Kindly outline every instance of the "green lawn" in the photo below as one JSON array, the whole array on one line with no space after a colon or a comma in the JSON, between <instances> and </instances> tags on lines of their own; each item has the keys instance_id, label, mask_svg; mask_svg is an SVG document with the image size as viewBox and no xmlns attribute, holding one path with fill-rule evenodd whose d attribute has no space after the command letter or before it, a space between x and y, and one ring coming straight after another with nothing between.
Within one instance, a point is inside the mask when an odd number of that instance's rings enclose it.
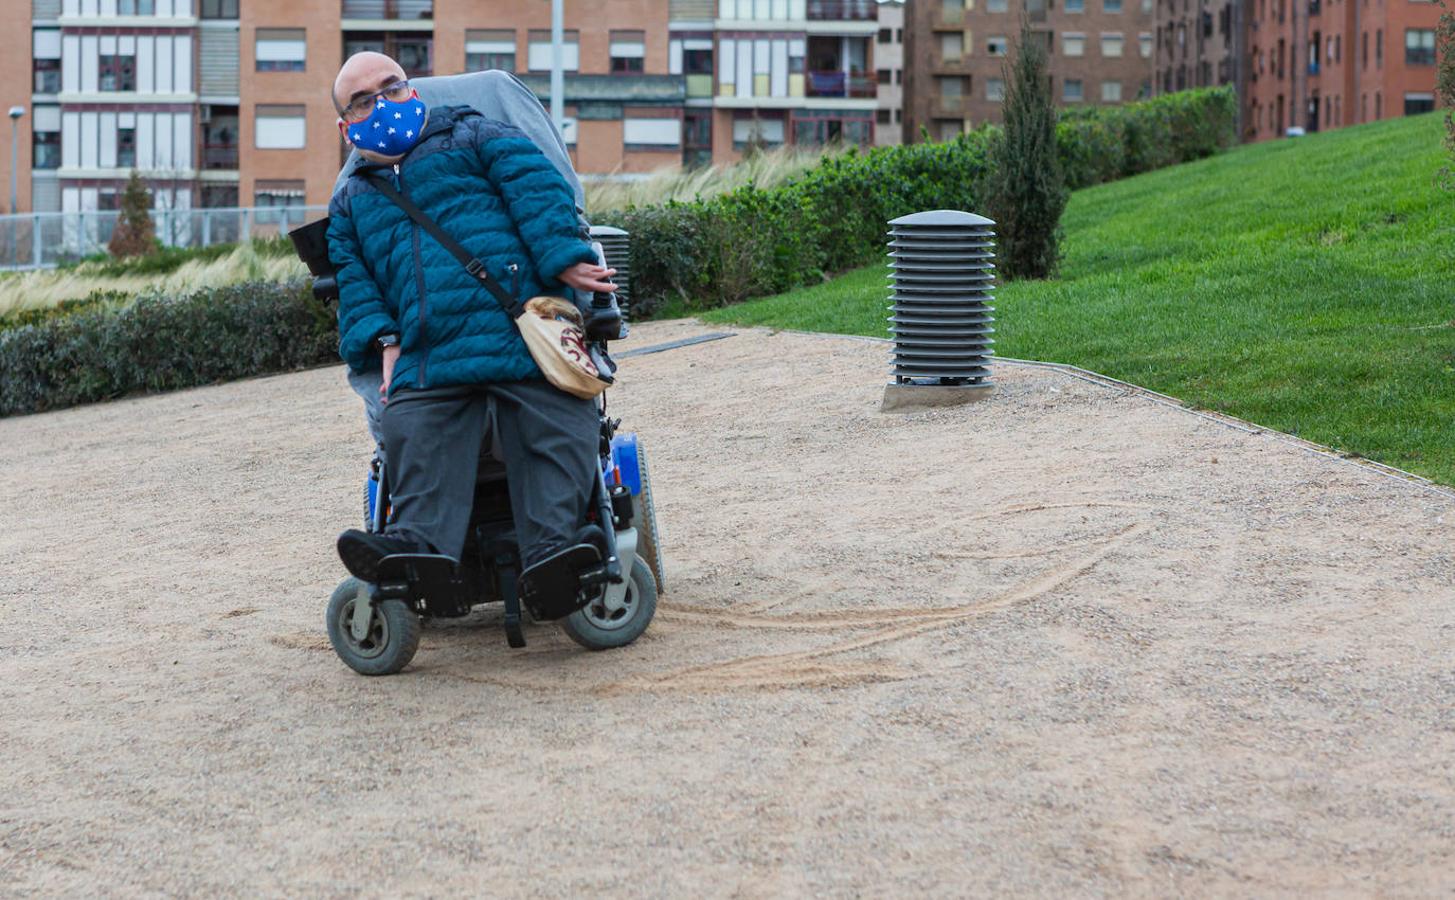
<instances>
[{"instance_id":1,"label":"green lawn","mask_svg":"<svg viewBox=\"0 0 1455 900\"><path fill-rule=\"evenodd\" d=\"M1440 118L1431 114L1236 149L1222 156L1076 192L1065 215L1064 263L1058 281L1009 283L997 292L997 351L1002 355L1075 364L1327 445L1455 484L1455 195L1441 191L1433 180L1442 163ZM819 286L711 312L709 321L885 336L885 269L875 265Z\"/></svg>"}]
</instances>

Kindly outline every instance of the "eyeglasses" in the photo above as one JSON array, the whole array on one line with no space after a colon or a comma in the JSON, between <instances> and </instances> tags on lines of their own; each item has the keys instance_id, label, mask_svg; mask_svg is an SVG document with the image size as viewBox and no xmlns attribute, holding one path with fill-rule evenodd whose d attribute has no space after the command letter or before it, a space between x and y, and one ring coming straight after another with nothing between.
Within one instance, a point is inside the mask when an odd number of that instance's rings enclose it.
<instances>
[{"instance_id":1,"label":"eyeglasses","mask_svg":"<svg viewBox=\"0 0 1455 900\"><path fill-rule=\"evenodd\" d=\"M408 80L398 80L377 92L361 95L350 101L347 107L340 112L346 122L354 123L363 121L371 115L381 97L392 102L404 102L410 98L412 89Z\"/></svg>"}]
</instances>

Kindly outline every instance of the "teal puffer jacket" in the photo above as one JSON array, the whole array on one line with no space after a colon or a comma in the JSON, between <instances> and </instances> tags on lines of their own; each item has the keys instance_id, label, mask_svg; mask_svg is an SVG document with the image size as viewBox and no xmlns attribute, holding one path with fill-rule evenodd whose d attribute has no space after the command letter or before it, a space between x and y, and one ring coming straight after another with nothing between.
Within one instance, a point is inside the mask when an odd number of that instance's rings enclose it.
<instances>
[{"instance_id":1,"label":"teal puffer jacket","mask_svg":"<svg viewBox=\"0 0 1455 900\"><path fill-rule=\"evenodd\" d=\"M360 161L330 204L329 249L339 285L340 356L356 371L379 367L379 355L373 343L381 334L399 334L402 348L390 389L439 387L537 379L542 377L511 318L458 260L364 178L365 173L386 176L455 239L467 248L506 289L522 300L545 293L567 294L557 275L576 263L597 261L592 248L582 235L571 189L545 156L516 127L483 117L468 107L431 108L422 139L396 167Z\"/></svg>"}]
</instances>

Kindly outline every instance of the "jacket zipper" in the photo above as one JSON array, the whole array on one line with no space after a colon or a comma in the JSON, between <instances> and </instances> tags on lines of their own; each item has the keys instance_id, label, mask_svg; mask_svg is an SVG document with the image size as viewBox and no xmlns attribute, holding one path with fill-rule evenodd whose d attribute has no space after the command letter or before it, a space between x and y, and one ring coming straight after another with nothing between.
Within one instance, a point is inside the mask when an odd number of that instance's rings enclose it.
<instances>
[{"instance_id":1,"label":"jacket zipper","mask_svg":"<svg viewBox=\"0 0 1455 900\"><path fill-rule=\"evenodd\" d=\"M418 313L421 351L419 369L417 376L417 387L423 390L426 386L426 370L430 346L427 331L427 304L424 274L422 264L420 230L418 224L411 221L412 246L414 261L419 308ZM400 165L395 163L394 168L401 194L408 196Z\"/></svg>"}]
</instances>

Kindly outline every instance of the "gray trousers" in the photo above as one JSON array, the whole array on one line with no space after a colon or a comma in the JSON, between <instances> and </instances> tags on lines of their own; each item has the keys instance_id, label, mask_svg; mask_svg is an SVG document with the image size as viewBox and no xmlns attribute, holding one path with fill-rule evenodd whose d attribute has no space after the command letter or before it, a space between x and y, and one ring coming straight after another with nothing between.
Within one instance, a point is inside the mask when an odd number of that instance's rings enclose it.
<instances>
[{"instance_id":1,"label":"gray trousers","mask_svg":"<svg viewBox=\"0 0 1455 900\"><path fill-rule=\"evenodd\" d=\"M380 422L387 459L390 496L395 519L385 533L427 545L458 560L465 545L482 443L489 438L505 465L514 521L523 564L528 566L569 545L584 521L598 474L599 415L594 401L575 398L542 380L421 390L398 389L383 408Z\"/></svg>"}]
</instances>

